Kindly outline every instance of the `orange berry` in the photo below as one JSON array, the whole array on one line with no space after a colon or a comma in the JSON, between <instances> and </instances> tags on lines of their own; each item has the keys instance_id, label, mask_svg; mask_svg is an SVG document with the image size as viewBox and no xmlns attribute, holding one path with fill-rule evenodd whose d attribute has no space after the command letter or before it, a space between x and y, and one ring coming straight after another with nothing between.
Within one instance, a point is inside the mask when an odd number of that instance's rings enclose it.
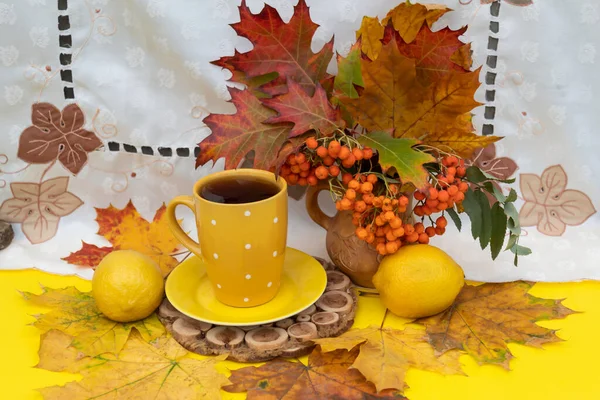
<instances>
[{"instance_id":1,"label":"orange berry","mask_svg":"<svg viewBox=\"0 0 600 400\"><path fill-rule=\"evenodd\" d=\"M341 144L336 140L332 140L328 145L328 151L331 153L333 151L337 153L339 153L339 152L341 148Z\"/></svg>"},{"instance_id":2,"label":"orange berry","mask_svg":"<svg viewBox=\"0 0 600 400\"><path fill-rule=\"evenodd\" d=\"M379 254L381 255L385 255L387 254L386 245L383 243L379 243L376 248Z\"/></svg>"},{"instance_id":3,"label":"orange berry","mask_svg":"<svg viewBox=\"0 0 600 400\"><path fill-rule=\"evenodd\" d=\"M438 193L438 198L439 202L447 202L450 196L447 190L440 190Z\"/></svg>"},{"instance_id":4,"label":"orange berry","mask_svg":"<svg viewBox=\"0 0 600 400\"><path fill-rule=\"evenodd\" d=\"M429 206L425 205L421 207L423 207L423 213L426 215L430 215L434 212L433 211Z\"/></svg>"},{"instance_id":5,"label":"orange berry","mask_svg":"<svg viewBox=\"0 0 600 400\"><path fill-rule=\"evenodd\" d=\"M409 202L409 201L408 197L404 196L401 196L399 199L399 204L402 208L402 206L407 206Z\"/></svg>"},{"instance_id":6,"label":"orange berry","mask_svg":"<svg viewBox=\"0 0 600 400\"><path fill-rule=\"evenodd\" d=\"M353 156L354 154L355 159L359 161L363 159L364 157L364 155L363 150L362 150L359 148L354 148L352 151Z\"/></svg>"},{"instance_id":7,"label":"orange berry","mask_svg":"<svg viewBox=\"0 0 600 400\"><path fill-rule=\"evenodd\" d=\"M456 175L461 178L465 176L466 174L466 168L463 166L459 166L461 167L456 168Z\"/></svg>"},{"instance_id":8,"label":"orange berry","mask_svg":"<svg viewBox=\"0 0 600 400\"><path fill-rule=\"evenodd\" d=\"M442 176L443 177L438 177L438 183L441 188L447 188L449 185L449 183L446 177Z\"/></svg>"},{"instance_id":9,"label":"orange berry","mask_svg":"<svg viewBox=\"0 0 600 400\"><path fill-rule=\"evenodd\" d=\"M432 187L431 186L428 190L428 197L431 199L437 199L438 195L438 191L436 188Z\"/></svg>"},{"instance_id":10,"label":"orange berry","mask_svg":"<svg viewBox=\"0 0 600 400\"><path fill-rule=\"evenodd\" d=\"M365 193L370 193L373 189L373 185L372 183L367 181L361 184L360 189L361 192L367 194Z\"/></svg>"},{"instance_id":11,"label":"orange berry","mask_svg":"<svg viewBox=\"0 0 600 400\"><path fill-rule=\"evenodd\" d=\"M449 159L449 157L444 157L443 159L442 157L442 161L441 159L443 165L447 167L450 166Z\"/></svg>"},{"instance_id":12,"label":"orange berry","mask_svg":"<svg viewBox=\"0 0 600 400\"><path fill-rule=\"evenodd\" d=\"M382 207L383 203L383 199L380 197L375 197L372 202L373 206L378 208Z\"/></svg>"},{"instance_id":13,"label":"orange berry","mask_svg":"<svg viewBox=\"0 0 600 400\"><path fill-rule=\"evenodd\" d=\"M413 211L415 215L420 216L420 217L424 215L424 213L423 206L419 205L417 206L415 206Z\"/></svg>"},{"instance_id":14,"label":"orange berry","mask_svg":"<svg viewBox=\"0 0 600 400\"><path fill-rule=\"evenodd\" d=\"M344 173L342 176L342 181L344 185L348 185L349 183L352 179L352 175L349 173Z\"/></svg>"},{"instance_id":15,"label":"orange berry","mask_svg":"<svg viewBox=\"0 0 600 400\"><path fill-rule=\"evenodd\" d=\"M357 180L353 179L349 181L348 186L348 187L352 189L357 190L360 188L360 184Z\"/></svg>"},{"instance_id":16,"label":"orange berry","mask_svg":"<svg viewBox=\"0 0 600 400\"><path fill-rule=\"evenodd\" d=\"M393 207L399 206L398 205L398 199L392 199L392 203L391 203Z\"/></svg>"},{"instance_id":17,"label":"orange berry","mask_svg":"<svg viewBox=\"0 0 600 400\"><path fill-rule=\"evenodd\" d=\"M393 195L397 195L399 193L399 189L398 185L394 184L390 184L392 185L389 185L389 190Z\"/></svg>"},{"instance_id":18,"label":"orange berry","mask_svg":"<svg viewBox=\"0 0 600 400\"><path fill-rule=\"evenodd\" d=\"M332 166L334 164L335 160L334 158L328 155L323 160L323 164L326 166Z\"/></svg>"},{"instance_id":19,"label":"orange berry","mask_svg":"<svg viewBox=\"0 0 600 400\"><path fill-rule=\"evenodd\" d=\"M303 177L300 177L298 180L298 184L302 186L307 186L308 184L307 178Z\"/></svg>"},{"instance_id":20,"label":"orange berry","mask_svg":"<svg viewBox=\"0 0 600 400\"><path fill-rule=\"evenodd\" d=\"M428 198L430 199L427 199L425 204L430 208L435 208L439 203L440 202L436 199Z\"/></svg>"},{"instance_id":21,"label":"orange berry","mask_svg":"<svg viewBox=\"0 0 600 400\"><path fill-rule=\"evenodd\" d=\"M354 176L354 180L355 179L361 183L365 181L365 176L359 173L358 173Z\"/></svg>"},{"instance_id":22,"label":"orange berry","mask_svg":"<svg viewBox=\"0 0 600 400\"><path fill-rule=\"evenodd\" d=\"M376 230L375 235L377 237L383 237L387 234L386 233L382 227L378 227Z\"/></svg>"},{"instance_id":23,"label":"orange berry","mask_svg":"<svg viewBox=\"0 0 600 400\"><path fill-rule=\"evenodd\" d=\"M395 229L392 231L395 237L400 237L404 236L405 232L404 228L400 227L400 228Z\"/></svg>"},{"instance_id":24,"label":"orange berry","mask_svg":"<svg viewBox=\"0 0 600 400\"><path fill-rule=\"evenodd\" d=\"M342 210L341 203L341 202L339 199L337 202L336 200L335 207L336 205L336 210Z\"/></svg>"},{"instance_id":25,"label":"orange berry","mask_svg":"<svg viewBox=\"0 0 600 400\"><path fill-rule=\"evenodd\" d=\"M431 226L430 226L425 229L425 233L430 237L436 236L435 235L435 228Z\"/></svg>"},{"instance_id":26,"label":"orange berry","mask_svg":"<svg viewBox=\"0 0 600 400\"><path fill-rule=\"evenodd\" d=\"M402 221L399 217L395 216L394 217L393 219L389 221L389 225L394 229L396 229L402 227Z\"/></svg>"},{"instance_id":27,"label":"orange berry","mask_svg":"<svg viewBox=\"0 0 600 400\"><path fill-rule=\"evenodd\" d=\"M346 159L342 161L342 165L347 168L349 168L353 166L355 164L356 160L354 156L354 155L350 154Z\"/></svg>"},{"instance_id":28,"label":"orange berry","mask_svg":"<svg viewBox=\"0 0 600 400\"><path fill-rule=\"evenodd\" d=\"M356 211L354 211L352 215L353 215L354 218L359 218L361 217L361 213Z\"/></svg>"},{"instance_id":29,"label":"orange berry","mask_svg":"<svg viewBox=\"0 0 600 400\"><path fill-rule=\"evenodd\" d=\"M452 176L456 175L457 171L456 167L451 166L446 169L446 175L452 175Z\"/></svg>"},{"instance_id":30,"label":"orange berry","mask_svg":"<svg viewBox=\"0 0 600 400\"><path fill-rule=\"evenodd\" d=\"M375 243L381 243L385 244L386 240L385 237L376 237L375 241L377 242Z\"/></svg>"},{"instance_id":31,"label":"orange berry","mask_svg":"<svg viewBox=\"0 0 600 400\"><path fill-rule=\"evenodd\" d=\"M368 234L367 230L364 228L360 227L356 229L355 233L358 238L363 240L367 238Z\"/></svg>"},{"instance_id":32,"label":"orange berry","mask_svg":"<svg viewBox=\"0 0 600 400\"><path fill-rule=\"evenodd\" d=\"M322 180L327 178L329 174L329 173L328 169L324 166L320 165L322 166L317 167L315 171L315 174L318 179Z\"/></svg>"},{"instance_id":33,"label":"orange berry","mask_svg":"<svg viewBox=\"0 0 600 400\"><path fill-rule=\"evenodd\" d=\"M371 148L365 147L363 150L363 159L367 160L371 159L373 155L373 151Z\"/></svg>"},{"instance_id":34,"label":"orange berry","mask_svg":"<svg viewBox=\"0 0 600 400\"><path fill-rule=\"evenodd\" d=\"M425 231L425 227L424 227L423 223L419 222L415 224L414 223L414 228L416 233L420 234L424 232Z\"/></svg>"},{"instance_id":35,"label":"orange berry","mask_svg":"<svg viewBox=\"0 0 600 400\"><path fill-rule=\"evenodd\" d=\"M295 159L297 164L301 164L305 162L306 160L306 155L305 157L304 153L298 153L297 155L296 153Z\"/></svg>"},{"instance_id":36,"label":"orange berry","mask_svg":"<svg viewBox=\"0 0 600 400\"><path fill-rule=\"evenodd\" d=\"M295 154L290 154L287 158L286 162L290 165L294 165L297 164Z\"/></svg>"},{"instance_id":37,"label":"orange berry","mask_svg":"<svg viewBox=\"0 0 600 400\"><path fill-rule=\"evenodd\" d=\"M419 191L416 191L414 194L414 198L419 201L421 201L425 199L425 194Z\"/></svg>"},{"instance_id":38,"label":"orange berry","mask_svg":"<svg viewBox=\"0 0 600 400\"><path fill-rule=\"evenodd\" d=\"M345 160L351 154L351 150L346 146L342 146L339 151L338 158L341 160Z\"/></svg>"},{"instance_id":39,"label":"orange berry","mask_svg":"<svg viewBox=\"0 0 600 400\"><path fill-rule=\"evenodd\" d=\"M316 186L318 182L318 180L316 176L315 175L311 175L307 177L307 181L310 186Z\"/></svg>"},{"instance_id":40,"label":"orange berry","mask_svg":"<svg viewBox=\"0 0 600 400\"><path fill-rule=\"evenodd\" d=\"M405 240L409 243L413 243L417 242L419 238L419 234L415 232L413 232L413 233L406 236L405 235Z\"/></svg>"},{"instance_id":41,"label":"orange berry","mask_svg":"<svg viewBox=\"0 0 600 400\"><path fill-rule=\"evenodd\" d=\"M438 235L443 235L445 233L446 229L438 226L438 227L435 228L435 233Z\"/></svg>"},{"instance_id":42,"label":"orange berry","mask_svg":"<svg viewBox=\"0 0 600 400\"><path fill-rule=\"evenodd\" d=\"M352 220L352 224L355 226L359 226L360 224L360 222L358 218L357 217L353 217Z\"/></svg>"},{"instance_id":43,"label":"orange berry","mask_svg":"<svg viewBox=\"0 0 600 400\"><path fill-rule=\"evenodd\" d=\"M308 148L313 150L317 148L318 147L318 143L315 137L310 137L305 141L306 145Z\"/></svg>"},{"instance_id":44,"label":"orange berry","mask_svg":"<svg viewBox=\"0 0 600 400\"><path fill-rule=\"evenodd\" d=\"M411 224L405 224L404 226L405 234L408 235L413 234L415 231L414 226Z\"/></svg>"},{"instance_id":45,"label":"orange berry","mask_svg":"<svg viewBox=\"0 0 600 400\"><path fill-rule=\"evenodd\" d=\"M317 155L321 158L323 159L324 158L328 155L328 151L327 150L324 146L321 146L317 148Z\"/></svg>"},{"instance_id":46,"label":"orange berry","mask_svg":"<svg viewBox=\"0 0 600 400\"><path fill-rule=\"evenodd\" d=\"M329 172L331 176L336 177L338 176L340 172L340 168L336 165L333 165L329 167Z\"/></svg>"},{"instance_id":47,"label":"orange berry","mask_svg":"<svg viewBox=\"0 0 600 400\"><path fill-rule=\"evenodd\" d=\"M447 225L447 219L443 216L441 216L437 218L436 222L436 226L438 227L445 228Z\"/></svg>"},{"instance_id":48,"label":"orange berry","mask_svg":"<svg viewBox=\"0 0 600 400\"><path fill-rule=\"evenodd\" d=\"M291 173L287 178L287 182L292 185L294 185L298 183L299 177L297 174Z\"/></svg>"},{"instance_id":49,"label":"orange berry","mask_svg":"<svg viewBox=\"0 0 600 400\"><path fill-rule=\"evenodd\" d=\"M354 208L356 211L361 213L365 211L367 207L366 203L362 200L360 200L355 203Z\"/></svg>"},{"instance_id":50,"label":"orange berry","mask_svg":"<svg viewBox=\"0 0 600 400\"><path fill-rule=\"evenodd\" d=\"M375 224L380 227L386 224L386 222L380 215L375 218Z\"/></svg>"},{"instance_id":51,"label":"orange berry","mask_svg":"<svg viewBox=\"0 0 600 400\"><path fill-rule=\"evenodd\" d=\"M447 158L448 167L457 166L459 162L457 157L452 155Z\"/></svg>"},{"instance_id":52,"label":"orange berry","mask_svg":"<svg viewBox=\"0 0 600 400\"><path fill-rule=\"evenodd\" d=\"M285 164L281 167L280 171L280 175L285 176L290 174L291 172L291 167L289 165Z\"/></svg>"},{"instance_id":53,"label":"orange berry","mask_svg":"<svg viewBox=\"0 0 600 400\"><path fill-rule=\"evenodd\" d=\"M449 175L445 175L447 176L445 177L448 183L453 183L455 180L455 176L453 175L447 174Z\"/></svg>"},{"instance_id":54,"label":"orange berry","mask_svg":"<svg viewBox=\"0 0 600 400\"><path fill-rule=\"evenodd\" d=\"M459 192L453 197L454 201L458 203L459 202L463 201L465 197L464 193L460 192Z\"/></svg>"},{"instance_id":55,"label":"orange berry","mask_svg":"<svg viewBox=\"0 0 600 400\"><path fill-rule=\"evenodd\" d=\"M366 237L366 242L370 244L374 242L375 240L375 235L373 233L369 232L367 238Z\"/></svg>"},{"instance_id":56,"label":"orange berry","mask_svg":"<svg viewBox=\"0 0 600 400\"><path fill-rule=\"evenodd\" d=\"M311 167L310 163L307 161L303 161L299 166L301 171L309 171Z\"/></svg>"},{"instance_id":57,"label":"orange berry","mask_svg":"<svg viewBox=\"0 0 600 400\"><path fill-rule=\"evenodd\" d=\"M300 166L296 164L295 164L290 167L292 173L299 174L301 170L300 171Z\"/></svg>"},{"instance_id":58,"label":"orange berry","mask_svg":"<svg viewBox=\"0 0 600 400\"><path fill-rule=\"evenodd\" d=\"M342 210L348 210L352 209L353 204L351 200L347 198L343 198L341 201L341 206Z\"/></svg>"},{"instance_id":59,"label":"orange berry","mask_svg":"<svg viewBox=\"0 0 600 400\"><path fill-rule=\"evenodd\" d=\"M460 182L458 186L459 190L459 191L464 193L468 191L469 187L468 183L464 182Z\"/></svg>"},{"instance_id":60,"label":"orange berry","mask_svg":"<svg viewBox=\"0 0 600 400\"><path fill-rule=\"evenodd\" d=\"M392 211L387 211L383 214L384 216L384 220L389 221L393 220L396 216L395 215Z\"/></svg>"},{"instance_id":61,"label":"orange berry","mask_svg":"<svg viewBox=\"0 0 600 400\"><path fill-rule=\"evenodd\" d=\"M407 208L406 206L399 206L397 210L399 213L403 213L406 212Z\"/></svg>"},{"instance_id":62,"label":"orange berry","mask_svg":"<svg viewBox=\"0 0 600 400\"><path fill-rule=\"evenodd\" d=\"M373 184L377 183L378 179L376 175L374 174L369 174L367 177L367 182L371 182L369 183Z\"/></svg>"},{"instance_id":63,"label":"orange berry","mask_svg":"<svg viewBox=\"0 0 600 400\"><path fill-rule=\"evenodd\" d=\"M350 188L349 190L348 188L345 194L345 197L350 200L354 200L356 197L356 192L355 190Z\"/></svg>"},{"instance_id":64,"label":"orange berry","mask_svg":"<svg viewBox=\"0 0 600 400\"><path fill-rule=\"evenodd\" d=\"M455 185L450 185L447 190L448 194L451 196L455 196L459 191L458 187Z\"/></svg>"},{"instance_id":65,"label":"orange berry","mask_svg":"<svg viewBox=\"0 0 600 400\"><path fill-rule=\"evenodd\" d=\"M299 175L300 175L300 177L306 178L310 175L310 171L301 171Z\"/></svg>"},{"instance_id":66,"label":"orange berry","mask_svg":"<svg viewBox=\"0 0 600 400\"><path fill-rule=\"evenodd\" d=\"M448 204L447 202L442 202L440 203L439 203L437 207L439 211L442 211L447 209L449 205Z\"/></svg>"},{"instance_id":67,"label":"orange berry","mask_svg":"<svg viewBox=\"0 0 600 400\"><path fill-rule=\"evenodd\" d=\"M374 196L372 193L366 193L368 194L363 194L362 198L365 203L369 205L373 204Z\"/></svg>"},{"instance_id":68,"label":"orange berry","mask_svg":"<svg viewBox=\"0 0 600 400\"><path fill-rule=\"evenodd\" d=\"M396 238L396 236L394 235L392 230L391 230L386 233L386 239L391 242L393 242Z\"/></svg>"},{"instance_id":69,"label":"orange berry","mask_svg":"<svg viewBox=\"0 0 600 400\"><path fill-rule=\"evenodd\" d=\"M397 252L398 248L398 247L394 240L393 242L389 242L385 245L387 253L390 254Z\"/></svg>"},{"instance_id":70,"label":"orange berry","mask_svg":"<svg viewBox=\"0 0 600 400\"><path fill-rule=\"evenodd\" d=\"M429 242L429 236L425 233L420 233L418 239L419 243L424 244L428 244Z\"/></svg>"}]
</instances>

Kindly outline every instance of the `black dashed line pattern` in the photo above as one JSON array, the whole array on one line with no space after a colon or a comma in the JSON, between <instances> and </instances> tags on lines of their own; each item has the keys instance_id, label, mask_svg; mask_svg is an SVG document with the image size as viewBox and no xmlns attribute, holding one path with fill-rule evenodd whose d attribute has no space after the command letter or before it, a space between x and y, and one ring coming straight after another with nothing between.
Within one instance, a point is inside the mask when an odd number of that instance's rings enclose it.
<instances>
[{"instance_id":1,"label":"black dashed line pattern","mask_svg":"<svg viewBox=\"0 0 600 400\"><path fill-rule=\"evenodd\" d=\"M482 130L483 135L494 135L494 126L493 122L495 118L496 108L494 104L496 97L496 91L492 88L486 90L485 99L489 104L485 106L484 113L484 119L488 122L483 125ZM490 21L489 29L490 33L487 46L488 52L497 52L499 44L499 39L492 36L491 33L496 34L500 31L500 26L498 21ZM489 54L486 60L487 67L492 70L496 69L498 58L496 54ZM485 77L485 84L494 87L495 85L497 73L491 71L487 71ZM499 0L491 4L490 9L490 16L498 18L501 4L500 5L501 0Z\"/></svg>"},{"instance_id":2,"label":"black dashed line pattern","mask_svg":"<svg viewBox=\"0 0 600 400\"><path fill-rule=\"evenodd\" d=\"M71 26L68 14L66 15L58 15L59 45L62 49L59 57L60 63L62 67L60 73L61 79L65 85L63 88L64 98L67 100L75 99L74 88L68 85L73 83L73 77L71 67L72 56L70 52L72 45L72 38L69 32L64 32L69 30ZM58 0L58 10L65 12L68 10L68 0Z\"/></svg>"}]
</instances>

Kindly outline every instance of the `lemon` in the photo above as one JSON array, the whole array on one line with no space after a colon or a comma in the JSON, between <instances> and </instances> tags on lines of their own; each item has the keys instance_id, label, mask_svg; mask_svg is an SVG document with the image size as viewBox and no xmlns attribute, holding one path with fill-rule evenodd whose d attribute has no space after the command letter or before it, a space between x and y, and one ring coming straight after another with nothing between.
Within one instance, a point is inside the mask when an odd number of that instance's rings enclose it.
<instances>
[{"instance_id":1,"label":"lemon","mask_svg":"<svg viewBox=\"0 0 600 400\"><path fill-rule=\"evenodd\" d=\"M92 281L92 293L98 308L105 316L114 321L127 322L139 320L147 317L159 306L162 300L164 291L164 280L160 269L156 262L144 254L130 250L118 250L110 253L104 257L96 269Z\"/></svg>"},{"instance_id":2,"label":"lemon","mask_svg":"<svg viewBox=\"0 0 600 400\"><path fill-rule=\"evenodd\" d=\"M460 291L464 284L464 274L462 269L450 256L440 249L429 245L419 244L417 245L408 245L399 249L395 254L387 256L383 259L376 274L373 278L373 283L380 293L380 299L389 310L398 316L410 318L416 318L430 316L441 312L451 305Z\"/></svg>"}]
</instances>

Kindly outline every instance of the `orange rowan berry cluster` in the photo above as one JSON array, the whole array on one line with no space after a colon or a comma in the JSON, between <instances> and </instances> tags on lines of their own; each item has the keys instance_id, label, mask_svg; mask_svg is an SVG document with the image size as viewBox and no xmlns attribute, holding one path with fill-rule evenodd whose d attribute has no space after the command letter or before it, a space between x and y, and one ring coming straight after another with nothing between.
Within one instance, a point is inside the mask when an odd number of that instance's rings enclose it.
<instances>
[{"instance_id":1,"label":"orange rowan berry cluster","mask_svg":"<svg viewBox=\"0 0 600 400\"><path fill-rule=\"evenodd\" d=\"M367 147L361 148L357 146L351 149L348 145L342 145L339 141L334 138L325 138L318 140L314 137L310 137L305 141L305 145L301 148L300 152L289 155L280 171L280 175L291 185L297 184L303 186L309 185L314 186L321 180L338 177L342 172L342 168L348 169L353 167L358 161L370 159L373 155L373 150Z\"/></svg>"}]
</instances>

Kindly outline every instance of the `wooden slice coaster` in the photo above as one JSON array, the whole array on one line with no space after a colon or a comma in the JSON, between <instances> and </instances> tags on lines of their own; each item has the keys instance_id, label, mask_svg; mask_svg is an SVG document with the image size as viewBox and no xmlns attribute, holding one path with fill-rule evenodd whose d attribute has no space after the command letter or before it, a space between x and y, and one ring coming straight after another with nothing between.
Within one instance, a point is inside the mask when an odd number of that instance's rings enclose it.
<instances>
[{"instance_id":1,"label":"wooden slice coaster","mask_svg":"<svg viewBox=\"0 0 600 400\"><path fill-rule=\"evenodd\" d=\"M203 355L229 354L228 359L239 362L258 362L265 361L278 357L291 358L309 354L316 345L310 339L339 336L353 325L357 302L357 297L351 287L351 281L346 275L340 272L329 262L315 257L323 266L327 272L328 281L325 293L309 308L294 316L277 322L265 325L236 327L228 326L218 326L192 319L177 311L166 298L159 307L158 314L159 319L176 340L189 351Z\"/></svg>"}]
</instances>

